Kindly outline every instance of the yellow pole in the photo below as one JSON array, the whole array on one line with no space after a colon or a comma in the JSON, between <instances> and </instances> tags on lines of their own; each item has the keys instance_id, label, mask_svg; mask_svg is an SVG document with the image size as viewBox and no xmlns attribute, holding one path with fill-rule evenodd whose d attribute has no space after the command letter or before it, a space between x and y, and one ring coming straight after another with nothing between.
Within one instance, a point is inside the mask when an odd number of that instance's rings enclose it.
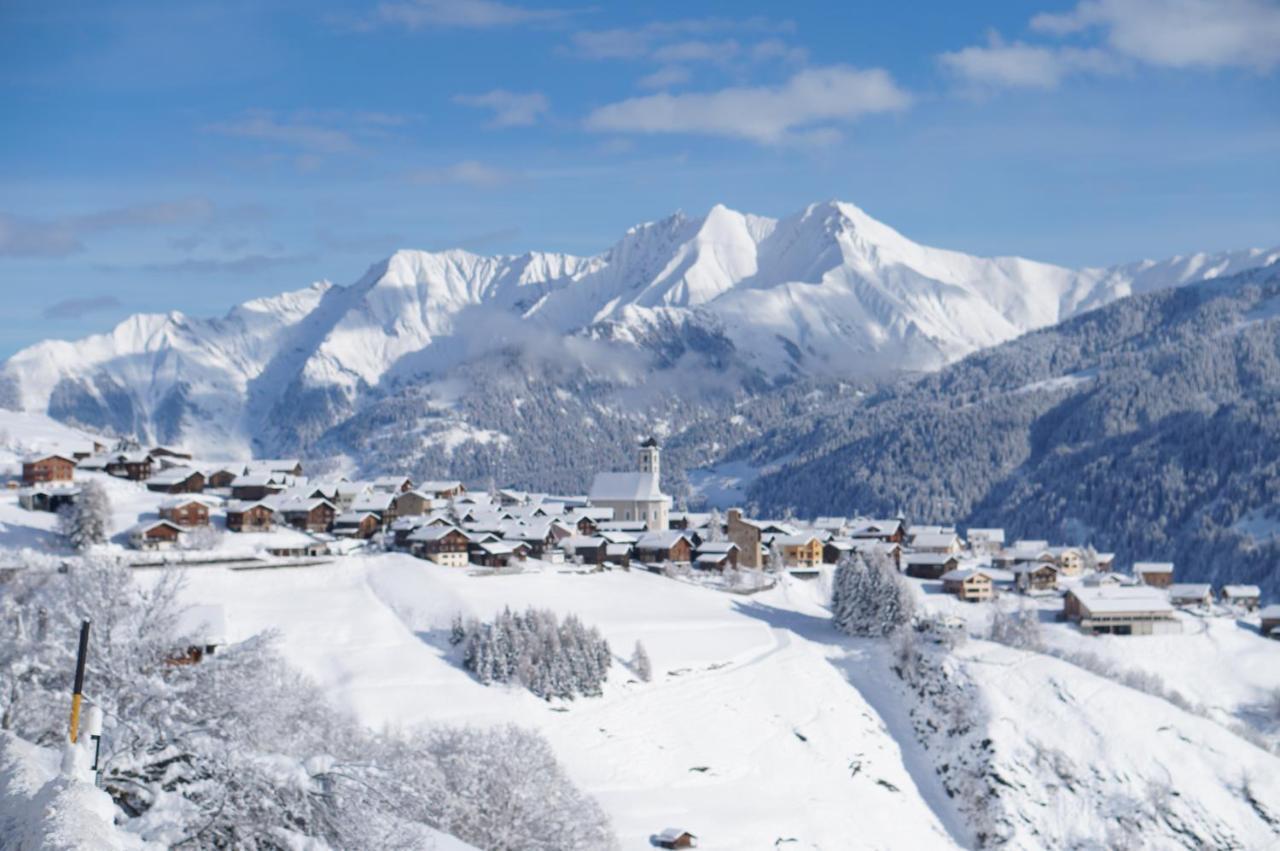
<instances>
[{"instance_id":1,"label":"yellow pole","mask_svg":"<svg viewBox=\"0 0 1280 851\"><path fill-rule=\"evenodd\" d=\"M73 691L69 730L70 741L74 744L78 739L81 704L88 648L90 624L89 619L83 619L81 626Z\"/></svg>"}]
</instances>

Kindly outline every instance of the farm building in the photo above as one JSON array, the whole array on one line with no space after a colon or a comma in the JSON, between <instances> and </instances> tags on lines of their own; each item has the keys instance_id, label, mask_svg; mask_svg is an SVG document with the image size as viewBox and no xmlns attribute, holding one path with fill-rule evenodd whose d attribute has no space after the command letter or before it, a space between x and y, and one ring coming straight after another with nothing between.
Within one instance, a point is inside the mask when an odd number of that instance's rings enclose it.
<instances>
[{"instance_id":1,"label":"farm building","mask_svg":"<svg viewBox=\"0 0 1280 851\"><path fill-rule=\"evenodd\" d=\"M904 571L910 577L925 579L939 579L945 574L958 568L958 558L954 555L939 553L909 553L903 555Z\"/></svg>"},{"instance_id":2,"label":"farm building","mask_svg":"<svg viewBox=\"0 0 1280 851\"><path fill-rule=\"evenodd\" d=\"M1211 605L1213 598L1211 586L1206 583L1177 583L1169 586L1168 590L1170 602L1177 606L1198 606L1207 607Z\"/></svg>"},{"instance_id":3,"label":"farm building","mask_svg":"<svg viewBox=\"0 0 1280 851\"><path fill-rule=\"evenodd\" d=\"M1238 606L1249 611L1256 610L1260 602L1260 588L1255 585L1224 585L1220 592L1220 600L1223 604Z\"/></svg>"},{"instance_id":4,"label":"farm building","mask_svg":"<svg viewBox=\"0 0 1280 851\"><path fill-rule=\"evenodd\" d=\"M1016 589L1022 593L1050 591L1056 590L1058 586L1059 568L1055 565L1048 562L1040 563L1027 563L1015 565L1012 570L1014 574Z\"/></svg>"},{"instance_id":5,"label":"farm building","mask_svg":"<svg viewBox=\"0 0 1280 851\"><path fill-rule=\"evenodd\" d=\"M1148 587L1104 587L1075 587L1068 592L1064 602L1064 611L1068 618L1077 622L1083 631L1121 635L1141 635L1164 634L1181 632L1181 623L1177 620L1172 606L1166 596Z\"/></svg>"},{"instance_id":6,"label":"farm building","mask_svg":"<svg viewBox=\"0 0 1280 851\"><path fill-rule=\"evenodd\" d=\"M1166 588L1173 584L1174 570L1174 564L1167 562L1135 562L1133 566L1133 575L1139 583L1153 587Z\"/></svg>"},{"instance_id":7,"label":"farm building","mask_svg":"<svg viewBox=\"0 0 1280 851\"><path fill-rule=\"evenodd\" d=\"M449 567L465 567L468 563L468 549L470 540L466 534L454 527L442 525L428 525L418 528L409 535L407 540L412 552L419 557L428 559L438 564Z\"/></svg>"},{"instance_id":8,"label":"farm building","mask_svg":"<svg viewBox=\"0 0 1280 851\"><path fill-rule=\"evenodd\" d=\"M74 503L80 493L79 488L63 484L50 486L46 485L23 488L19 490L18 495L19 506L30 511L40 511L57 512L64 506Z\"/></svg>"}]
</instances>

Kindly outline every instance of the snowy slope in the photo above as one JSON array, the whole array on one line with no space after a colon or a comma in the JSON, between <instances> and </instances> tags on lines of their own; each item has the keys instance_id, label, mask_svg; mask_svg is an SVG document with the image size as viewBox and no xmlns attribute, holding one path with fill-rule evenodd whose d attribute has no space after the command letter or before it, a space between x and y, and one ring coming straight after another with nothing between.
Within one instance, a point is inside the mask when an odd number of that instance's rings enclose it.
<instances>
[{"instance_id":1,"label":"snowy slope","mask_svg":"<svg viewBox=\"0 0 1280 851\"><path fill-rule=\"evenodd\" d=\"M326 283L241 305L220 319L194 319L178 313L134 316L110 332L76 342L48 341L17 353L0 367L0 405L166 442L198 444L222 455L306 450L316 438L379 399L420 378L445 379L461 362L483 360L499 350L553 348L555 359L577 361L614 381L638 383L649 377L653 362L693 349L707 357L681 366L722 372L733 381L794 376L862 377L902 369L928 369L1120 297L1276 262L1280 249L1187 257L1101 269L1073 270L1017 258L983 258L919 245L850 204L828 201L779 221L716 207L703 217L675 216L633 228L607 252L587 259L558 254L483 257L463 251L399 251L347 288ZM599 340L602 346L554 348L566 338Z\"/></svg>"}]
</instances>

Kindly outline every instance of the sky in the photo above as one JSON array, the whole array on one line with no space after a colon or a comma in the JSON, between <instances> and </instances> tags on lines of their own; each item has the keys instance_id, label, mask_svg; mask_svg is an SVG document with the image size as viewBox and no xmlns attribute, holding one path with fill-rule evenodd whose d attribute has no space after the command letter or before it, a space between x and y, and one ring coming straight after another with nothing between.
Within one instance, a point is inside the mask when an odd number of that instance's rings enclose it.
<instances>
[{"instance_id":1,"label":"sky","mask_svg":"<svg viewBox=\"0 0 1280 851\"><path fill-rule=\"evenodd\" d=\"M829 198L850 201L919 242L986 255L1018 255L1069 265L1102 265L1196 251L1280 246L1280 0L1087 0L914 4L736 2L591 4L468 0L129 2L0 1L0 358L46 337L71 338L99 332L138 311L218 315L237 302L329 280L346 285L397 248L599 253L637 223L723 204L746 212L782 217Z\"/></svg>"}]
</instances>

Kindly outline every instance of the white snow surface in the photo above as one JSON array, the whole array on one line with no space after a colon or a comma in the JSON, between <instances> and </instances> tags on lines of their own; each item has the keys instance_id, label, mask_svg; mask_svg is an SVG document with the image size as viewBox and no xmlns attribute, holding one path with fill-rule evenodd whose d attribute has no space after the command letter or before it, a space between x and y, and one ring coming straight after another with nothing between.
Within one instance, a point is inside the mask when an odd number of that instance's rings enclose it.
<instances>
[{"instance_id":1,"label":"white snow surface","mask_svg":"<svg viewBox=\"0 0 1280 851\"><path fill-rule=\"evenodd\" d=\"M689 322L731 341L743 365L774 377L799 370L809 374L859 377L888 370L936 368L956 358L1127 295L1188 283L1277 262L1280 249L1241 251L1075 270L1013 257L983 258L917 244L853 205L832 200L777 221L716 206L702 218L679 215L633 228L605 253L587 258L549 253L486 257L463 251L398 251L348 288L322 282L298 291L246 302L219 319L195 319L176 313L131 316L110 332L74 342L48 340L17 353L0 366L0 404L32 412L47 412L76 389L108 407L127 397L132 411L127 426L142 435L207 447L206 455L242 456L269 426L274 406L291 390L317 390L357 405L360 392L428 373L440 378L451 366L502 345L525 344L572 335L608 341L624 365L623 349ZM607 371L609 358L591 348L592 366Z\"/></svg>"}]
</instances>

